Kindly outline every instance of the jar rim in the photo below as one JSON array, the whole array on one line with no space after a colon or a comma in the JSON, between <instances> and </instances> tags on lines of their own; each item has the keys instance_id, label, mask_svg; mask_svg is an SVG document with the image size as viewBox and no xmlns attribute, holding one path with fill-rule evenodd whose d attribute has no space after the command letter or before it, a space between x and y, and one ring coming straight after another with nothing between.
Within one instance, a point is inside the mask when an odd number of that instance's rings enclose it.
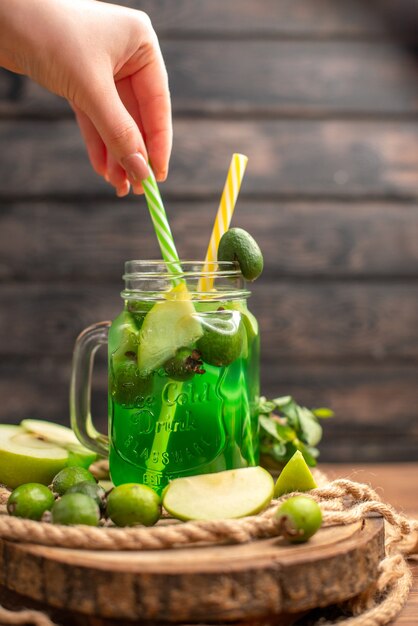
<instances>
[{"instance_id":1,"label":"jar rim","mask_svg":"<svg viewBox=\"0 0 418 626\"><path fill-rule=\"evenodd\" d=\"M167 262L163 260L130 260L125 262L125 272L122 277L125 280L133 279L137 274L144 278L149 277L172 278L175 273L181 278L183 276L187 277L196 276L213 277L217 276L242 278L242 274L238 263L234 261L213 261L207 262L199 260L193 260L188 259L179 261L183 271L178 275L178 262Z\"/></svg>"},{"instance_id":2,"label":"jar rim","mask_svg":"<svg viewBox=\"0 0 418 626\"><path fill-rule=\"evenodd\" d=\"M132 260L125 263L125 272L123 276L125 287L121 294L123 299L128 300L140 298L146 300L165 299L174 285L183 282L187 285L188 298L195 300L205 299L209 298L215 300L222 299L233 300L249 298L250 292L246 287L246 283L237 262L231 261L224 262L212 261L207 263L203 261L186 260L178 262L166 262L162 260Z\"/></svg>"}]
</instances>

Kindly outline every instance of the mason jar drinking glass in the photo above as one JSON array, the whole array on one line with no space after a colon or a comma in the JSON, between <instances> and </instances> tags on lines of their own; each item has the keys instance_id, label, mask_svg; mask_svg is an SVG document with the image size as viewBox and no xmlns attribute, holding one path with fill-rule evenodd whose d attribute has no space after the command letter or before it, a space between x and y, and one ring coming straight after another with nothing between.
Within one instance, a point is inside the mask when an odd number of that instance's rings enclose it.
<instances>
[{"instance_id":1,"label":"mason jar drinking glass","mask_svg":"<svg viewBox=\"0 0 418 626\"><path fill-rule=\"evenodd\" d=\"M74 352L71 388L71 418L74 431L83 444L101 454L109 456L111 478L115 485L130 482L146 483L159 493L172 480L179 477L258 465L259 334L257 320L247 307L248 291L239 269L235 263L181 262L182 273L163 261L130 261L125 264L125 288L121 294L124 304L121 314L112 322L102 322L85 329L77 339ZM91 374L95 350L108 342L108 396L109 418L108 436L98 433L94 427L90 413Z\"/></svg>"}]
</instances>

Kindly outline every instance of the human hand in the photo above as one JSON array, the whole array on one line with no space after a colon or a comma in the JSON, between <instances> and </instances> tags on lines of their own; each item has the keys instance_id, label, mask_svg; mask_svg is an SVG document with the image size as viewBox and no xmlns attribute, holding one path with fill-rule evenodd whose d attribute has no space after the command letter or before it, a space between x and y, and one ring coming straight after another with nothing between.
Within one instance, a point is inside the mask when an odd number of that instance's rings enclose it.
<instances>
[{"instance_id":1,"label":"human hand","mask_svg":"<svg viewBox=\"0 0 418 626\"><path fill-rule=\"evenodd\" d=\"M149 158L158 182L166 179L172 142L171 109L167 75L156 35L146 13L94 0L11 0L0 4L0 64L13 71L25 74L51 91L67 99L75 112L93 168L115 187L118 196L129 194L130 182L135 193L142 193L141 181L149 175L147 163Z\"/></svg>"}]
</instances>

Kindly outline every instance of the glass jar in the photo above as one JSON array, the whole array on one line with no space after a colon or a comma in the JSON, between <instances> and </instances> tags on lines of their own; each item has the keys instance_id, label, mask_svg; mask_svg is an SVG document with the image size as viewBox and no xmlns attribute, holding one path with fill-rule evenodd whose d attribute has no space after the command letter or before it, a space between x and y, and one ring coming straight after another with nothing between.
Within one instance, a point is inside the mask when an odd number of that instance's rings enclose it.
<instances>
[{"instance_id":1,"label":"glass jar","mask_svg":"<svg viewBox=\"0 0 418 626\"><path fill-rule=\"evenodd\" d=\"M101 454L109 453L110 473L115 485L130 482L146 483L160 493L172 478L214 472L258 464L259 333L257 321L247 307L248 292L241 274L234 263L181 262L182 274L172 275L178 268L159 261L129 261L125 265L124 309L114 321L95 324L80 335L75 345L71 390L71 418L74 431L83 444ZM89 405L92 363L96 347L108 341L108 375L109 437L97 433L92 423Z\"/></svg>"}]
</instances>

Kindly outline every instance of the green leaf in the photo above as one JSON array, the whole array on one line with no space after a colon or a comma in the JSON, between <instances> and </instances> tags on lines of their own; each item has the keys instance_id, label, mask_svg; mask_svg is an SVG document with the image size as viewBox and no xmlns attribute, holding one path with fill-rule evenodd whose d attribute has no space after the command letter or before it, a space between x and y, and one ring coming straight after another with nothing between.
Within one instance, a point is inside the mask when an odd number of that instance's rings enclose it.
<instances>
[{"instance_id":1,"label":"green leaf","mask_svg":"<svg viewBox=\"0 0 418 626\"><path fill-rule=\"evenodd\" d=\"M272 402L277 406L275 407L279 409L282 407L288 404L293 401L293 398L290 396L284 396L273 399Z\"/></svg>"},{"instance_id":2,"label":"green leaf","mask_svg":"<svg viewBox=\"0 0 418 626\"><path fill-rule=\"evenodd\" d=\"M322 436L322 427L317 420L329 418L334 415L331 410L323 407L312 410L299 406L291 396L284 396L269 400L262 396L259 401L259 418L261 430L261 436L260 449L263 455L267 455L279 463L286 463L294 454L298 450L302 453L309 467L315 466L319 452L316 447Z\"/></svg>"},{"instance_id":3,"label":"green leaf","mask_svg":"<svg viewBox=\"0 0 418 626\"><path fill-rule=\"evenodd\" d=\"M274 458L278 461L282 460L286 453L286 447L284 443L278 443L273 446L272 450Z\"/></svg>"},{"instance_id":4,"label":"green leaf","mask_svg":"<svg viewBox=\"0 0 418 626\"><path fill-rule=\"evenodd\" d=\"M312 467L316 466L317 462L316 463L316 459L312 454L312 449L304 444L304 443L298 440L294 442L295 447L302 453L307 464Z\"/></svg>"},{"instance_id":5,"label":"green leaf","mask_svg":"<svg viewBox=\"0 0 418 626\"><path fill-rule=\"evenodd\" d=\"M300 427L298 412L298 406L294 400L290 398L290 401L286 404L281 406L280 409L284 416L287 418L289 426L293 428L298 431Z\"/></svg>"},{"instance_id":6,"label":"green leaf","mask_svg":"<svg viewBox=\"0 0 418 626\"><path fill-rule=\"evenodd\" d=\"M304 442L312 446L316 446L322 438L322 428L311 411L304 407L298 407L299 420L303 436Z\"/></svg>"},{"instance_id":7,"label":"green leaf","mask_svg":"<svg viewBox=\"0 0 418 626\"><path fill-rule=\"evenodd\" d=\"M270 401L269 401L264 397L263 396L259 398L258 412L262 414L268 415L276 408L274 402Z\"/></svg>"},{"instance_id":8,"label":"green leaf","mask_svg":"<svg viewBox=\"0 0 418 626\"><path fill-rule=\"evenodd\" d=\"M322 407L321 408L313 409L312 412L317 418L322 419L326 419L334 417L334 411L328 408Z\"/></svg>"},{"instance_id":9,"label":"green leaf","mask_svg":"<svg viewBox=\"0 0 418 626\"><path fill-rule=\"evenodd\" d=\"M315 447L306 445L306 450L313 458L317 459L319 456L319 450Z\"/></svg>"},{"instance_id":10,"label":"green leaf","mask_svg":"<svg viewBox=\"0 0 418 626\"><path fill-rule=\"evenodd\" d=\"M286 445L278 442L273 445L271 443L267 444L260 444L260 454L267 455L274 459L276 462L281 463L285 462L287 454Z\"/></svg>"},{"instance_id":11,"label":"green leaf","mask_svg":"<svg viewBox=\"0 0 418 626\"><path fill-rule=\"evenodd\" d=\"M285 442L290 441L296 437L295 433L290 427L279 424L277 421L270 418L264 415L260 415L259 420L261 427L272 437L276 440L280 442Z\"/></svg>"},{"instance_id":12,"label":"green leaf","mask_svg":"<svg viewBox=\"0 0 418 626\"><path fill-rule=\"evenodd\" d=\"M288 442L292 441L297 437L296 433L293 428L289 426L280 424L276 422L276 428L278 433L282 440Z\"/></svg>"},{"instance_id":13,"label":"green leaf","mask_svg":"<svg viewBox=\"0 0 418 626\"><path fill-rule=\"evenodd\" d=\"M277 440L279 440L279 437L275 426L271 420L266 416L264 415L260 415L259 418L259 422L261 427L272 437Z\"/></svg>"}]
</instances>

